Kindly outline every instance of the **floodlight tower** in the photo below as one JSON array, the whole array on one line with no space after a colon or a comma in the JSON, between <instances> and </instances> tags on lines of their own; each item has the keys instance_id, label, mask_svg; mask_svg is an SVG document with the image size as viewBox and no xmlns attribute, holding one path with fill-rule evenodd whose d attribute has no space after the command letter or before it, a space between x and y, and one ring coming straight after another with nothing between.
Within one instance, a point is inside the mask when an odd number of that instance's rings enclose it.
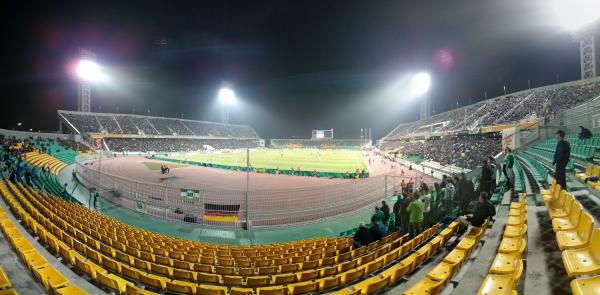
<instances>
[{"instance_id":1,"label":"floodlight tower","mask_svg":"<svg viewBox=\"0 0 600 295\"><path fill-rule=\"evenodd\" d=\"M431 77L428 73L419 73L413 76L411 80L411 92L413 96L421 97L420 110L420 119L422 120L426 119L430 117L430 108L431 100L429 90L431 83Z\"/></svg>"},{"instance_id":2,"label":"floodlight tower","mask_svg":"<svg viewBox=\"0 0 600 295\"><path fill-rule=\"evenodd\" d=\"M600 75L600 1L596 0L554 0L550 2L554 9L556 14L556 18L562 27L571 32L573 41L579 43L580 47L580 55L581 79L589 79Z\"/></svg>"},{"instance_id":3,"label":"floodlight tower","mask_svg":"<svg viewBox=\"0 0 600 295\"><path fill-rule=\"evenodd\" d=\"M600 76L600 21L596 21L581 28L580 28L573 32L573 41L579 43L580 47L581 80Z\"/></svg>"},{"instance_id":4,"label":"floodlight tower","mask_svg":"<svg viewBox=\"0 0 600 295\"><path fill-rule=\"evenodd\" d=\"M79 70L79 64L78 67L78 73L79 78L78 95L78 112L91 112L91 88L90 82L92 82L87 79L83 79L80 75ZM96 54L90 50L84 49L80 49L80 61L88 61L95 62L96 58Z\"/></svg>"},{"instance_id":5,"label":"floodlight tower","mask_svg":"<svg viewBox=\"0 0 600 295\"><path fill-rule=\"evenodd\" d=\"M237 99L236 98L235 92L231 89L227 87L224 87L219 90L218 95L218 102L220 103L221 109L221 122L226 124L229 123L229 108L235 104Z\"/></svg>"}]
</instances>

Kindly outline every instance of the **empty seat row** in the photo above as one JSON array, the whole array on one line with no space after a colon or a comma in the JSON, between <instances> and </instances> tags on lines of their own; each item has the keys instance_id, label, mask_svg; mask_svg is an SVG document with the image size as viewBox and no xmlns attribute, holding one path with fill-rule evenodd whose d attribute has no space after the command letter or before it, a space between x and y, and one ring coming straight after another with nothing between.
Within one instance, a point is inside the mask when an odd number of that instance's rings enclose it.
<instances>
[{"instance_id":1,"label":"empty seat row","mask_svg":"<svg viewBox=\"0 0 600 295\"><path fill-rule=\"evenodd\" d=\"M509 213L504 231L503 236L498 248L497 253L487 274L479 289L477 294L483 295L490 294L516 294L517 285L522 274L524 265L523 258L527 242L527 199L525 194L522 194L520 202L511 202Z\"/></svg>"},{"instance_id":2,"label":"empty seat row","mask_svg":"<svg viewBox=\"0 0 600 295\"><path fill-rule=\"evenodd\" d=\"M585 275L596 275L598 276L583 278L577 278L571 281L571 289L573 293L577 295L584 294L596 294L600 288L600 246L600 228L594 228L594 218L588 213L584 209L580 202L577 201L574 196L562 189L560 185L556 184L548 191L543 192L543 198L549 214L552 220L552 227L556 234L557 243L560 249L564 267L569 277L575 277Z\"/></svg>"},{"instance_id":3,"label":"empty seat row","mask_svg":"<svg viewBox=\"0 0 600 295\"><path fill-rule=\"evenodd\" d=\"M27 162L40 168L44 168L49 167L51 175L58 175L62 169L64 169L67 165L67 164L58 159L51 156L47 154L41 154L37 152L30 152L23 155L23 159Z\"/></svg>"},{"instance_id":4,"label":"empty seat row","mask_svg":"<svg viewBox=\"0 0 600 295\"><path fill-rule=\"evenodd\" d=\"M43 285L46 290L51 291L56 294L88 294L88 292L73 284L61 273L48 262L25 238L20 231L0 207L0 228L26 266L31 271L33 276ZM3 271L0 268L0 289L7 289L5 290L0 290L0 294L17 294L14 289L10 289L11 285ZM15 200L7 197L8 193L4 185L0 185L0 193L5 200L15 212L25 213L19 210L20 207L15 204Z\"/></svg>"},{"instance_id":5,"label":"empty seat row","mask_svg":"<svg viewBox=\"0 0 600 295\"><path fill-rule=\"evenodd\" d=\"M403 293L405 295L432 294L437 294L449 283L451 279L458 271L474 250L484 234L487 228L489 220L487 218L481 227L472 227L470 231L463 237L453 250L446 255L442 262L438 263L426 276Z\"/></svg>"},{"instance_id":6,"label":"empty seat row","mask_svg":"<svg viewBox=\"0 0 600 295\"><path fill-rule=\"evenodd\" d=\"M399 261L378 274L374 276L358 282L335 293L335 294L340 295L354 294L363 295L373 294L382 290L387 287L397 284L402 277L412 272L435 253L443 247L453 234L457 233L458 227L458 222L454 222L414 252L406 252L406 257L399 255ZM424 241L436 231L432 230L423 233L413 239L415 243L420 240Z\"/></svg>"},{"instance_id":7,"label":"empty seat row","mask_svg":"<svg viewBox=\"0 0 600 295\"><path fill-rule=\"evenodd\" d=\"M119 264L108 257L105 262L99 257L107 257L97 252L92 252L88 250L82 254L78 251L69 248L67 244L59 239L69 235L58 228L44 230L43 228L51 224L48 219L43 219L36 225L31 217L25 217L25 223L37 228L38 236L45 241L70 263L87 274L94 280L118 292L126 292L130 281L136 281L154 288L167 291L186 290L186 294L195 294L196 290L204 290L203 284L197 284L180 280L166 278L162 276L139 270L124 264ZM368 264L344 266L352 268L334 276L318 278L316 271L298 273L293 276L308 276L312 273L316 274L309 281L293 283L293 280L288 280L289 284L267 287L270 292L285 292L281 290L289 290L294 294L310 287L306 287L316 282L320 288L330 288L346 283L351 279L364 276L378 269L382 263L392 260L402 251L409 251L410 248L402 247L381 257L380 253L384 253L392 247L391 246L377 250L376 255L371 255L372 259ZM267 278L284 282L286 278L282 276L265 277L253 278L251 285L260 284ZM231 276L223 276L223 280L227 279L234 286L242 282ZM249 288L232 287L230 290L232 294L240 294L245 289L253 289ZM27 201L22 204L29 209L34 215L39 214ZM8 183L15 195L21 194L12 183ZM257 287L256 292L263 293L267 291ZM431 234L438 227L428 230ZM360 258L367 262L366 256ZM206 285L207 288L218 287ZM83 256L89 253L91 257ZM103 263L98 263L100 259ZM217 283L213 281L208 283ZM22 195L18 196L23 199Z\"/></svg>"}]
</instances>

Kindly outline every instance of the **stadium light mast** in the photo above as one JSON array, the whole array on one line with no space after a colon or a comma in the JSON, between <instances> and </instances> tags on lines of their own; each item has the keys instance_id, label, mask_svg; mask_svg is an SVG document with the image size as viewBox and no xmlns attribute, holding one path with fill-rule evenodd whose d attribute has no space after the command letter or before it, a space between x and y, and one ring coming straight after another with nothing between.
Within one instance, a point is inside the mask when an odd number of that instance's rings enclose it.
<instances>
[{"instance_id":1,"label":"stadium light mast","mask_svg":"<svg viewBox=\"0 0 600 295\"><path fill-rule=\"evenodd\" d=\"M571 32L573 41L579 43L580 47L580 55L581 77L582 80L600 76L600 1L596 0L554 0L552 4L558 19L563 27Z\"/></svg>"},{"instance_id":2,"label":"stadium light mast","mask_svg":"<svg viewBox=\"0 0 600 295\"><path fill-rule=\"evenodd\" d=\"M420 110L420 119L423 120L429 118L431 113L430 108L431 99L430 96L429 91L431 84L431 77L428 73L423 72L416 74L412 77L410 86L411 90L411 95L417 97L421 97Z\"/></svg>"},{"instance_id":3,"label":"stadium light mast","mask_svg":"<svg viewBox=\"0 0 600 295\"><path fill-rule=\"evenodd\" d=\"M75 70L76 75L79 80L78 95L78 111L83 112L91 112L91 84L93 83L106 81L107 77L105 73L101 69L99 65L95 62L96 58L96 54L89 50L85 49L80 49L80 57Z\"/></svg>"},{"instance_id":4,"label":"stadium light mast","mask_svg":"<svg viewBox=\"0 0 600 295\"><path fill-rule=\"evenodd\" d=\"M219 90L218 95L218 101L221 107L221 122L227 124L229 123L229 108L235 104L237 100L235 92L231 88L227 87L223 87Z\"/></svg>"}]
</instances>

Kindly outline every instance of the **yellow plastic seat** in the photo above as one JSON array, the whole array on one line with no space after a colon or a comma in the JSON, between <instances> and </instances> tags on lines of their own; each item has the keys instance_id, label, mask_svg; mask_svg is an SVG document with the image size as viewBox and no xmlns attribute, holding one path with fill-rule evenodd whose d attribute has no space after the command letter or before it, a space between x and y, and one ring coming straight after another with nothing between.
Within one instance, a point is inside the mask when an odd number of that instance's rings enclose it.
<instances>
[{"instance_id":1,"label":"yellow plastic seat","mask_svg":"<svg viewBox=\"0 0 600 295\"><path fill-rule=\"evenodd\" d=\"M555 192L552 196L553 197L544 198L546 209L550 210L553 208L563 208L566 200L567 192L564 190L563 190Z\"/></svg>"},{"instance_id":2,"label":"yellow plastic seat","mask_svg":"<svg viewBox=\"0 0 600 295\"><path fill-rule=\"evenodd\" d=\"M230 291L230 295L253 295L253 289L251 288L244 288L232 287Z\"/></svg>"},{"instance_id":3,"label":"yellow plastic seat","mask_svg":"<svg viewBox=\"0 0 600 295\"><path fill-rule=\"evenodd\" d=\"M140 282L158 289L165 290L166 288L166 283L168 280L167 278L159 276L152 274L140 274Z\"/></svg>"},{"instance_id":4,"label":"yellow plastic seat","mask_svg":"<svg viewBox=\"0 0 600 295\"><path fill-rule=\"evenodd\" d=\"M525 249L526 244L526 240L523 238L503 238L500 243L498 250L499 253L508 253L519 252L523 253Z\"/></svg>"},{"instance_id":5,"label":"yellow plastic seat","mask_svg":"<svg viewBox=\"0 0 600 295\"><path fill-rule=\"evenodd\" d=\"M105 286L113 290L118 294L124 294L126 290L126 285L133 285L133 283L119 277L113 274L110 274L98 273L97 276L98 281Z\"/></svg>"},{"instance_id":6,"label":"yellow plastic seat","mask_svg":"<svg viewBox=\"0 0 600 295\"><path fill-rule=\"evenodd\" d=\"M86 295L90 294L90 293L81 288L76 285L68 285L70 286L63 287L59 289L55 290L55 293L59 295Z\"/></svg>"},{"instance_id":7,"label":"yellow plastic seat","mask_svg":"<svg viewBox=\"0 0 600 295\"><path fill-rule=\"evenodd\" d=\"M523 225L513 226L506 226L504 231L503 234L503 238L520 238L524 236L526 234L527 230L527 225L525 224L521 224Z\"/></svg>"},{"instance_id":8,"label":"yellow plastic seat","mask_svg":"<svg viewBox=\"0 0 600 295\"><path fill-rule=\"evenodd\" d=\"M571 194L567 194L564 201L563 205L559 207L552 207L548 208L548 213L552 219L559 217L563 217L568 216L575 200L573 195Z\"/></svg>"},{"instance_id":9,"label":"yellow plastic seat","mask_svg":"<svg viewBox=\"0 0 600 295\"><path fill-rule=\"evenodd\" d=\"M19 295L15 289L7 289L5 290L0 290L0 295Z\"/></svg>"},{"instance_id":10,"label":"yellow plastic seat","mask_svg":"<svg viewBox=\"0 0 600 295\"><path fill-rule=\"evenodd\" d=\"M593 230L589 245L583 248L562 251L562 258L565 269L570 277L588 274L593 274L600 273L600 227Z\"/></svg>"},{"instance_id":11,"label":"yellow plastic seat","mask_svg":"<svg viewBox=\"0 0 600 295\"><path fill-rule=\"evenodd\" d=\"M556 238L558 245L561 250L578 248L586 246L588 244L592 231L594 224L593 218L587 213L583 213L580 218L578 226L572 230L563 230L556 232Z\"/></svg>"},{"instance_id":12,"label":"yellow plastic seat","mask_svg":"<svg viewBox=\"0 0 600 295\"><path fill-rule=\"evenodd\" d=\"M390 276L390 284L395 284L400 278L409 273L415 268L414 260L414 254L407 257L401 261L397 264L385 270L380 274L383 276Z\"/></svg>"},{"instance_id":13,"label":"yellow plastic seat","mask_svg":"<svg viewBox=\"0 0 600 295\"><path fill-rule=\"evenodd\" d=\"M370 278L354 286L356 288L361 290L360 294L363 295L368 295L376 293L381 290L385 288L389 285L390 278L389 276L381 278L377 277Z\"/></svg>"},{"instance_id":14,"label":"yellow plastic seat","mask_svg":"<svg viewBox=\"0 0 600 295\"><path fill-rule=\"evenodd\" d=\"M12 285L5 272L3 268L0 265L0 289L7 289L12 288Z\"/></svg>"},{"instance_id":15,"label":"yellow plastic seat","mask_svg":"<svg viewBox=\"0 0 600 295\"><path fill-rule=\"evenodd\" d=\"M508 295L512 293L515 283L512 275L488 274L485 278L477 293L479 295Z\"/></svg>"},{"instance_id":16,"label":"yellow plastic seat","mask_svg":"<svg viewBox=\"0 0 600 295\"><path fill-rule=\"evenodd\" d=\"M542 198L546 206L547 206L551 203L559 199L563 191L560 185L557 184L554 190L547 194L542 194Z\"/></svg>"},{"instance_id":17,"label":"yellow plastic seat","mask_svg":"<svg viewBox=\"0 0 600 295\"><path fill-rule=\"evenodd\" d=\"M309 271L298 272L297 275L297 281L299 282L316 279L319 275L319 271L315 270L307 270Z\"/></svg>"},{"instance_id":18,"label":"yellow plastic seat","mask_svg":"<svg viewBox=\"0 0 600 295\"><path fill-rule=\"evenodd\" d=\"M296 275L293 273L289 273L291 274L284 274L276 275L272 276L272 284L275 285L280 285L285 284L292 283L296 281ZM337 270L337 268L335 268L333 269Z\"/></svg>"},{"instance_id":19,"label":"yellow plastic seat","mask_svg":"<svg viewBox=\"0 0 600 295\"><path fill-rule=\"evenodd\" d=\"M587 164L586 167L585 171L582 173L575 173L576 177L582 181L586 180L584 179L592 175L592 170L594 165L590 163L591 164Z\"/></svg>"},{"instance_id":20,"label":"yellow plastic seat","mask_svg":"<svg viewBox=\"0 0 600 295\"><path fill-rule=\"evenodd\" d=\"M467 255L467 251L465 250L454 248L451 252L447 254L443 261L450 264L456 264L461 265L463 264L465 260Z\"/></svg>"},{"instance_id":21,"label":"yellow plastic seat","mask_svg":"<svg viewBox=\"0 0 600 295\"><path fill-rule=\"evenodd\" d=\"M552 224L554 232L561 230L572 230L577 227L581 215L583 211L583 208L581 204L577 202L573 206L569 215L565 217L559 217L552 219Z\"/></svg>"},{"instance_id":22,"label":"yellow plastic seat","mask_svg":"<svg viewBox=\"0 0 600 295\"><path fill-rule=\"evenodd\" d=\"M522 270L523 266L521 258L522 253L516 252L511 253L498 253L492 263L489 273L498 274L516 274Z\"/></svg>"},{"instance_id":23,"label":"yellow plastic seat","mask_svg":"<svg viewBox=\"0 0 600 295\"><path fill-rule=\"evenodd\" d=\"M22 256L25 261L25 263L31 271L32 270L42 268L48 266L49 266L49 264L47 260L35 250L28 252L22 254Z\"/></svg>"},{"instance_id":24,"label":"yellow plastic seat","mask_svg":"<svg viewBox=\"0 0 600 295\"><path fill-rule=\"evenodd\" d=\"M166 290L170 292L180 293L185 294L193 295L196 294L196 288L197 284L183 281L175 280L171 280L173 281L167 281L166 284Z\"/></svg>"},{"instance_id":25,"label":"yellow plastic seat","mask_svg":"<svg viewBox=\"0 0 600 295\"><path fill-rule=\"evenodd\" d=\"M90 261L86 261L84 257L75 256L76 267L80 270L87 274L89 277L95 280L97 279L97 273L99 272L104 274L108 273L106 272L108 271L101 267Z\"/></svg>"},{"instance_id":26,"label":"yellow plastic seat","mask_svg":"<svg viewBox=\"0 0 600 295\"><path fill-rule=\"evenodd\" d=\"M433 280L427 277L425 277L411 287L402 294L407 295L414 295L433 294L437 294L444 286L443 282Z\"/></svg>"},{"instance_id":27,"label":"yellow plastic seat","mask_svg":"<svg viewBox=\"0 0 600 295\"><path fill-rule=\"evenodd\" d=\"M66 285L69 284L69 280L65 277L57 270L53 266L48 266L50 267L34 269L34 274L37 279L43 284L46 290L57 289Z\"/></svg>"},{"instance_id":28,"label":"yellow plastic seat","mask_svg":"<svg viewBox=\"0 0 600 295\"><path fill-rule=\"evenodd\" d=\"M445 282L449 280L453 276L456 269L457 264L452 264L448 263L441 261L443 262L438 263L427 275L427 277L433 280L438 281Z\"/></svg>"},{"instance_id":29,"label":"yellow plastic seat","mask_svg":"<svg viewBox=\"0 0 600 295\"><path fill-rule=\"evenodd\" d=\"M467 237L462 238L460 242L457 244L456 248L459 249L464 250L467 254L468 255L470 254L474 247L477 242L476 240L467 236Z\"/></svg>"},{"instance_id":30,"label":"yellow plastic seat","mask_svg":"<svg viewBox=\"0 0 600 295\"><path fill-rule=\"evenodd\" d=\"M318 291L320 285L316 282L299 282L301 283L296 283L288 285L288 294L293 295L295 295Z\"/></svg>"},{"instance_id":31,"label":"yellow plastic seat","mask_svg":"<svg viewBox=\"0 0 600 295\"><path fill-rule=\"evenodd\" d=\"M519 225L527 222L527 213L525 212L523 212L519 214L521 215L513 216L509 216L506 223L508 225Z\"/></svg>"},{"instance_id":32,"label":"yellow plastic seat","mask_svg":"<svg viewBox=\"0 0 600 295\"><path fill-rule=\"evenodd\" d=\"M227 287L222 286L218 286L199 284L196 289L196 294L201 295L226 295L227 293Z\"/></svg>"},{"instance_id":33,"label":"yellow plastic seat","mask_svg":"<svg viewBox=\"0 0 600 295\"><path fill-rule=\"evenodd\" d=\"M341 280L340 276L336 276L334 277L328 277L319 279L315 282L317 282L319 286L319 291L323 291L331 289L339 286L341 282Z\"/></svg>"},{"instance_id":34,"label":"yellow plastic seat","mask_svg":"<svg viewBox=\"0 0 600 295\"><path fill-rule=\"evenodd\" d=\"M126 295L157 295L159 294L148 290L141 289L133 285L126 285Z\"/></svg>"},{"instance_id":35,"label":"yellow plastic seat","mask_svg":"<svg viewBox=\"0 0 600 295\"><path fill-rule=\"evenodd\" d=\"M415 253L416 257L415 258L415 265L419 265L428 259L431 254L431 248L432 248L430 244L427 244L422 247L418 249Z\"/></svg>"},{"instance_id":36,"label":"yellow plastic seat","mask_svg":"<svg viewBox=\"0 0 600 295\"><path fill-rule=\"evenodd\" d=\"M574 295L583 295L600 294L600 276L594 276L592 277L576 279L572 280L570 284L572 293Z\"/></svg>"},{"instance_id":37,"label":"yellow plastic seat","mask_svg":"<svg viewBox=\"0 0 600 295\"><path fill-rule=\"evenodd\" d=\"M199 282L203 283L207 283L218 284L220 281L221 277L220 275L204 273L197 273L197 278L195 279Z\"/></svg>"},{"instance_id":38,"label":"yellow plastic seat","mask_svg":"<svg viewBox=\"0 0 600 295\"><path fill-rule=\"evenodd\" d=\"M341 284L346 284L355 280L363 276L364 274L364 269L360 268L358 269L352 269L341 274L340 276L341 280Z\"/></svg>"},{"instance_id":39,"label":"yellow plastic seat","mask_svg":"<svg viewBox=\"0 0 600 295\"><path fill-rule=\"evenodd\" d=\"M256 289L256 291L257 295L286 295L288 290L285 286L274 286L270 287L260 287Z\"/></svg>"},{"instance_id":40,"label":"yellow plastic seat","mask_svg":"<svg viewBox=\"0 0 600 295\"><path fill-rule=\"evenodd\" d=\"M252 277L247 277L245 286L246 285L248 287L252 287L265 286L269 285L270 281L270 277L266 276L254 276Z\"/></svg>"}]
</instances>

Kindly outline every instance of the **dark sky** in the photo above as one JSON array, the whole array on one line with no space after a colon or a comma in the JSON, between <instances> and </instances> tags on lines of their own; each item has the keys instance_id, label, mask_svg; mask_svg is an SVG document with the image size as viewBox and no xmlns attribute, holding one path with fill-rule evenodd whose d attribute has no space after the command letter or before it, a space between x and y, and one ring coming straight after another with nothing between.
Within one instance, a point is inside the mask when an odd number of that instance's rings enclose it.
<instances>
[{"instance_id":1,"label":"dark sky","mask_svg":"<svg viewBox=\"0 0 600 295\"><path fill-rule=\"evenodd\" d=\"M417 100L406 97L405 77L419 71L428 71L433 75L432 108L437 112L482 99L486 90L489 98L502 94L503 84L509 93L527 88L527 79L534 87L554 83L557 72L561 81L579 79L579 51L569 34L556 25L553 13L544 0L360 1L170 1L100 1L96 3L49 1L1 1L0 10L4 41L0 47L2 104L0 127L12 129L21 121L26 129L57 130L56 109L76 110L77 85L66 69L77 57L79 47L85 47L97 52L99 63L108 69L113 80L109 84L92 86L92 111L146 114L172 116L177 113L191 119L218 120L219 112L214 103L216 94L222 83L230 83L241 101L231 113L231 122L253 125L262 138L309 137L312 129L335 128L337 138L359 138L361 127L372 127L374 139L383 136L399 123L416 119L418 108Z\"/></svg>"}]
</instances>

